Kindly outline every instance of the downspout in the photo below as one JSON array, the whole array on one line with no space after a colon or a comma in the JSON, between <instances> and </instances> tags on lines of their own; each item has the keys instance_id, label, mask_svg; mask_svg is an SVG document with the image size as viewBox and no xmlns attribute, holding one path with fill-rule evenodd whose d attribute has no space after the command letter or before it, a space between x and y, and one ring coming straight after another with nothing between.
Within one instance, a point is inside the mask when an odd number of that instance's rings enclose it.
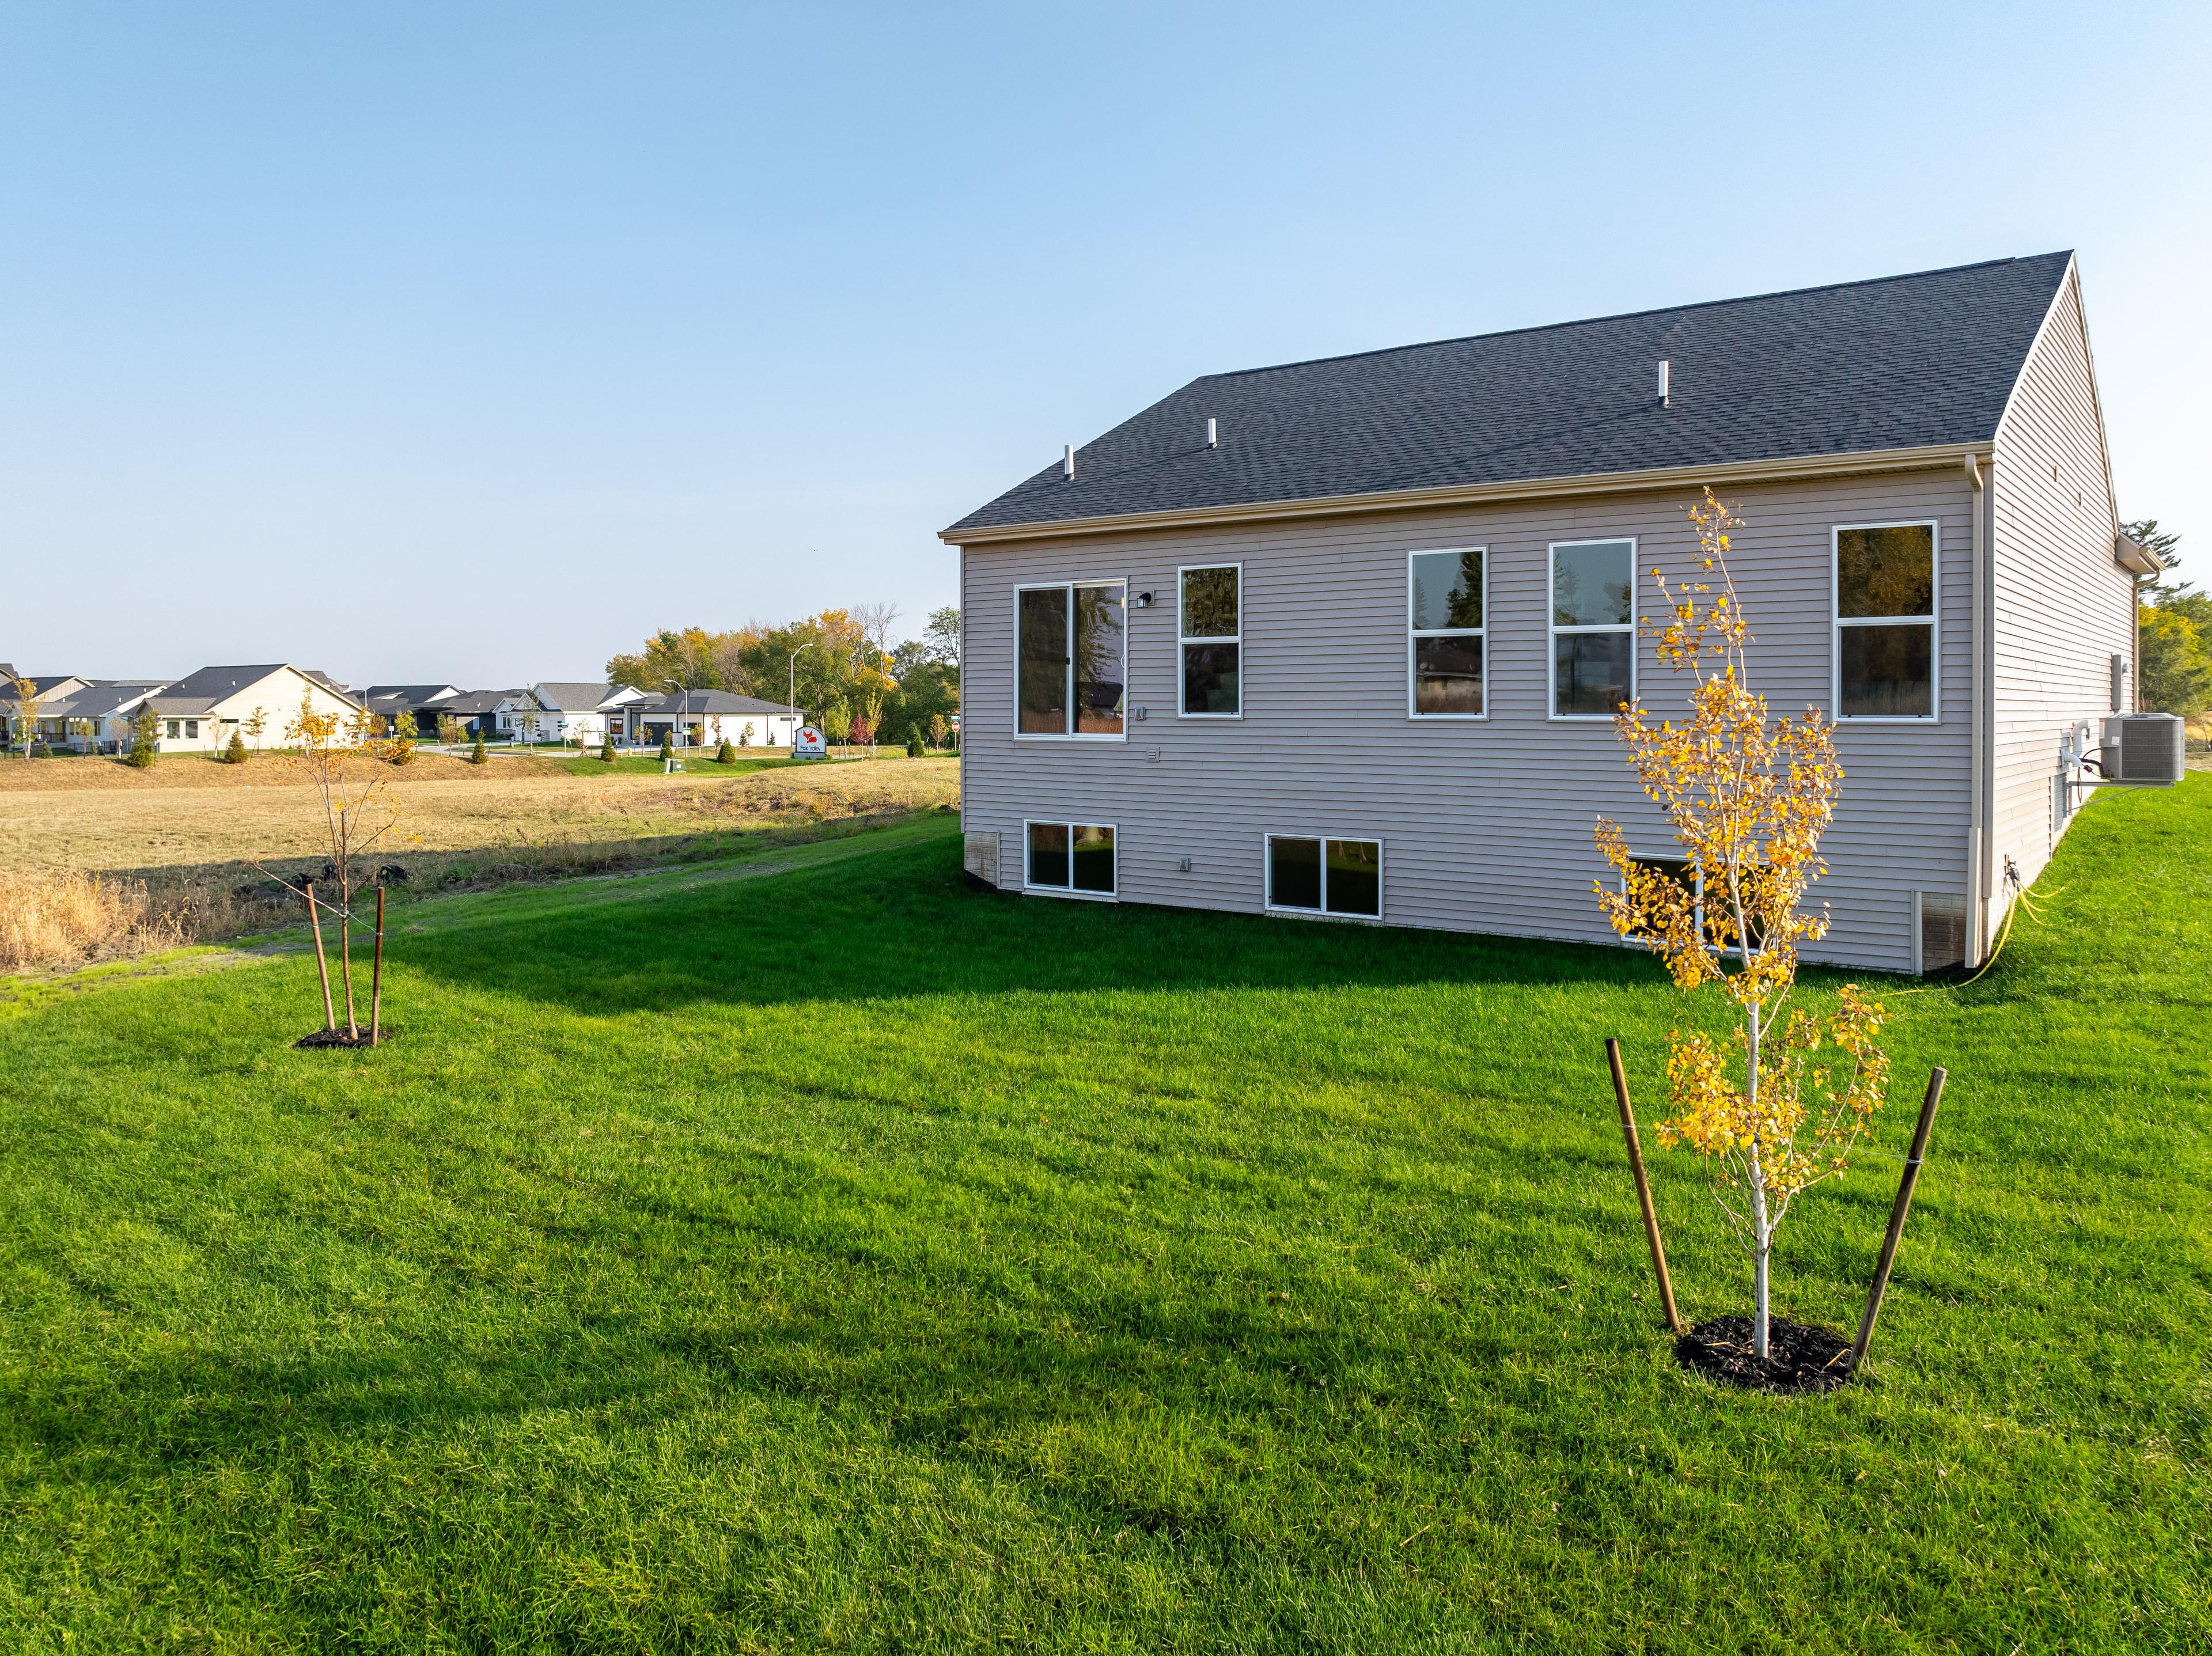
<instances>
[{"instance_id":1,"label":"downspout","mask_svg":"<svg viewBox=\"0 0 2212 1656\"><path fill-rule=\"evenodd\" d=\"M1971 453L1964 462L1972 489L1972 685L1970 816L1967 845L1968 903L1966 965L1970 968L1982 965L1988 932L1989 861L1994 830L1992 615L1994 580L1990 558L1993 537L1992 480Z\"/></svg>"}]
</instances>

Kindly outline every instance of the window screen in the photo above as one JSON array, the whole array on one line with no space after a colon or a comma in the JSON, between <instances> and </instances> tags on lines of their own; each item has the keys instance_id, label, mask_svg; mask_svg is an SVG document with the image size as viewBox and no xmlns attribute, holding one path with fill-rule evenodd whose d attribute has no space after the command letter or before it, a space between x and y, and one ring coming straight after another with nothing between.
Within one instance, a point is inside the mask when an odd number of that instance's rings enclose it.
<instances>
[{"instance_id":1,"label":"window screen","mask_svg":"<svg viewBox=\"0 0 2212 1656\"><path fill-rule=\"evenodd\" d=\"M1934 524L1843 527L1835 531L1837 713L1838 718L1917 719L1935 716L1936 536Z\"/></svg>"},{"instance_id":2,"label":"window screen","mask_svg":"<svg viewBox=\"0 0 2212 1656\"><path fill-rule=\"evenodd\" d=\"M1634 697L1634 543L1632 540L1555 544L1552 549L1552 641L1553 715L1571 718L1609 718Z\"/></svg>"},{"instance_id":3,"label":"window screen","mask_svg":"<svg viewBox=\"0 0 2212 1656\"><path fill-rule=\"evenodd\" d=\"M1179 579L1180 711L1183 716L1236 716L1241 713L1241 567L1234 565L1182 569Z\"/></svg>"},{"instance_id":4,"label":"window screen","mask_svg":"<svg viewBox=\"0 0 2212 1656\"><path fill-rule=\"evenodd\" d=\"M1480 717L1485 713L1485 553L1480 549L1409 554L1410 712L1413 716Z\"/></svg>"}]
</instances>

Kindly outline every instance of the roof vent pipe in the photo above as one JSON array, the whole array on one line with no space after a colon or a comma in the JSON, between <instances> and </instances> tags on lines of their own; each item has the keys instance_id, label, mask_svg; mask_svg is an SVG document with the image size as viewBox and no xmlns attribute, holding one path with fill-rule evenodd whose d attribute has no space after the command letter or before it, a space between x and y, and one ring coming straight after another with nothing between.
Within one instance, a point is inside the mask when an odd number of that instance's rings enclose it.
<instances>
[{"instance_id":1,"label":"roof vent pipe","mask_svg":"<svg viewBox=\"0 0 2212 1656\"><path fill-rule=\"evenodd\" d=\"M1657 386L1658 400L1662 407L1671 406L1670 398L1670 361L1662 358L1657 364Z\"/></svg>"},{"instance_id":2,"label":"roof vent pipe","mask_svg":"<svg viewBox=\"0 0 2212 1656\"><path fill-rule=\"evenodd\" d=\"M1075 474L1075 446L1070 444L1064 446L1064 479L1072 480Z\"/></svg>"},{"instance_id":3,"label":"roof vent pipe","mask_svg":"<svg viewBox=\"0 0 2212 1656\"><path fill-rule=\"evenodd\" d=\"M1218 420L1210 416L1206 422L1206 446L1210 448L1218 447Z\"/></svg>"}]
</instances>

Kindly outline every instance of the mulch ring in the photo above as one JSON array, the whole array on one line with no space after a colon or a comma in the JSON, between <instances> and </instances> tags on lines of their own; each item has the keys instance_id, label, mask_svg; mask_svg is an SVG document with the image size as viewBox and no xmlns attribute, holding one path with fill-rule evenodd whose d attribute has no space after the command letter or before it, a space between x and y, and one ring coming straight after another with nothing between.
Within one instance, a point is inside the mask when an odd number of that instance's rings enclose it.
<instances>
[{"instance_id":1,"label":"mulch ring","mask_svg":"<svg viewBox=\"0 0 2212 1656\"><path fill-rule=\"evenodd\" d=\"M362 1028L356 1034L349 1034L343 1028L318 1029L294 1042L295 1048L309 1049L356 1047L368 1048L373 1044L368 1029ZM394 1027L387 1025L381 1027L375 1045L389 1044L398 1033Z\"/></svg>"},{"instance_id":2,"label":"mulch ring","mask_svg":"<svg viewBox=\"0 0 2212 1656\"><path fill-rule=\"evenodd\" d=\"M1683 1366L1740 1386L1779 1392L1820 1392L1838 1388L1850 1378L1850 1342L1830 1331L1778 1318L1770 1319L1769 1358L1763 1365L1754 1356L1752 1321L1741 1316L1724 1316L1700 1324L1676 1340L1676 1357Z\"/></svg>"}]
</instances>

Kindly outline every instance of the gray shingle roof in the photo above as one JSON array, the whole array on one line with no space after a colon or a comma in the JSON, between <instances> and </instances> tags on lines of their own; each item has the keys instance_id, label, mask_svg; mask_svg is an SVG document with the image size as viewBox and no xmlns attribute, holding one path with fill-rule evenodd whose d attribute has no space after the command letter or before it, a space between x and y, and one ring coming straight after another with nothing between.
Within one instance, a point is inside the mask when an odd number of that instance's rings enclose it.
<instances>
[{"instance_id":1,"label":"gray shingle roof","mask_svg":"<svg viewBox=\"0 0 2212 1656\"><path fill-rule=\"evenodd\" d=\"M541 682L533 687L545 709L553 712L592 712L599 709L618 688L609 682L592 683L558 682Z\"/></svg>"},{"instance_id":2,"label":"gray shingle roof","mask_svg":"<svg viewBox=\"0 0 2212 1656\"><path fill-rule=\"evenodd\" d=\"M419 685L373 684L359 694L371 702L401 702L410 706L421 706L459 694L459 687L449 684L422 684Z\"/></svg>"},{"instance_id":3,"label":"gray shingle roof","mask_svg":"<svg viewBox=\"0 0 2212 1656\"><path fill-rule=\"evenodd\" d=\"M694 690L684 697L672 693L653 701L630 703L631 707L644 714L664 714L678 711L696 714L794 714L796 710L783 704L720 690Z\"/></svg>"},{"instance_id":4,"label":"gray shingle roof","mask_svg":"<svg viewBox=\"0 0 2212 1656\"><path fill-rule=\"evenodd\" d=\"M228 697L286 669L287 664L206 666L172 683L152 702L156 711L166 713L191 713L204 712ZM308 670L299 670L334 693L352 700L351 695L324 674ZM283 710L271 707L271 713Z\"/></svg>"},{"instance_id":5,"label":"gray shingle roof","mask_svg":"<svg viewBox=\"0 0 2212 1656\"><path fill-rule=\"evenodd\" d=\"M1200 378L1079 450L1072 482L1056 462L951 526L948 540L967 530L1329 497L1988 441L2072 257L2058 252L1872 281L1707 303ZM1671 407L1657 402L1656 364L1671 362ZM1219 421L1219 447L1205 446L1206 419Z\"/></svg>"}]
</instances>

